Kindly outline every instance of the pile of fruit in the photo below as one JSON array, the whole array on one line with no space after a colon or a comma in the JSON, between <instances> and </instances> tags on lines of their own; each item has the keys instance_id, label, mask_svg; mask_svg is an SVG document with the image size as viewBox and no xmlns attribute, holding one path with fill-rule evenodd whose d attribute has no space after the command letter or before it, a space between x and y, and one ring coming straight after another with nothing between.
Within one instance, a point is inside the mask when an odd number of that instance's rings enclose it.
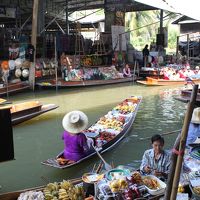
<instances>
[{"instance_id":1,"label":"pile of fruit","mask_svg":"<svg viewBox=\"0 0 200 200\"><path fill-rule=\"evenodd\" d=\"M118 192L128 187L128 184L126 180L122 179L117 179L119 180L114 180L109 183L110 188L112 192Z\"/></svg>"},{"instance_id":2,"label":"pile of fruit","mask_svg":"<svg viewBox=\"0 0 200 200\"><path fill-rule=\"evenodd\" d=\"M101 118L100 119L97 123L97 124L104 125L102 126L106 129L112 129L116 130L121 131L123 127L123 122L118 120L118 119L114 117L112 118L106 118L105 116Z\"/></svg>"},{"instance_id":3,"label":"pile of fruit","mask_svg":"<svg viewBox=\"0 0 200 200\"><path fill-rule=\"evenodd\" d=\"M100 131L99 137L96 139L99 139L103 141L103 140L108 142L112 140L115 136L115 134L109 132L103 131L101 133Z\"/></svg>"},{"instance_id":4,"label":"pile of fruit","mask_svg":"<svg viewBox=\"0 0 200 200\"><path fill-rule=\"evenodd\" d=\"M82 187L78 186L74 186L71 182L63 180L64 181L60 183L54 182L56 183L50 183L45 187L43 191L45 199L46 200L71 200L84 199L84 191Z\"/></svg>"},{"instance_id":5,"label":"pile of fruit","mask_svg":"<svg viewBox=\"0 0 200 200\"><path fill-rule=\"evenodd\" d=\"M134 112L136 105L136 104L126 102L125 100L124 102L123 102L115 107L114 106L114 110L116 110L120 113L125 115L130 113L133 112Z\"/></svg>"}]
</instances>

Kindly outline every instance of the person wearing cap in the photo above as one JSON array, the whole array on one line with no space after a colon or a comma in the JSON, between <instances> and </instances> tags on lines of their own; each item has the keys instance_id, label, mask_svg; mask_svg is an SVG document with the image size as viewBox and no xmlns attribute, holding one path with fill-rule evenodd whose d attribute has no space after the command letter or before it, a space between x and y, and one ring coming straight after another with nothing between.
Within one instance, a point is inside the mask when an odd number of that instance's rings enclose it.
<instances>
[{"instance_id":1,"label":"person wearing cap","mask_svg":"<svg viewBox=\"0 0 200 200\"><path fill-rule=\"evenodd\" d=\"M142 161L140 168L141 173L147 175L154 175L160 178L166 179L169 172L170 162L170 153L167 151L163 149L164 145L164 139L161 135L157 134L152 136L151 141L152 145L152 149L147 150L145 151L143 156Z\"/></svg>"},{"instance_id":2,"label":"person wearing cap","mask_svg":"<svg viewBox=\"0 0 200 200\"><path fill-rule=\"evenodd\" d=\"M188 132L186 143L186 146L188 146L188 145L193 143L196 139L198 137L200 137L200 107L196 108L193 111L193 112L191 120L189 127Z\"/></svg>"},{"instance_id":3,"label":"person wearing cap","mask_svg":"<svg viewBox=\"0 0 200 200\"><path fill-rule=\"evenodd\" d=\"M83 130L87 128L88 122L88 118L83 112L79 111L73 111L68 113L63 117L62 123L64 130L62 137L64 141L64 147L65 145L64 152L64 158L73 161L77 161L81 159L87 155L90 151L90 146L91 142L90 138L87 138L84 133L82 133Z\"/></svg>"}]
</instances>

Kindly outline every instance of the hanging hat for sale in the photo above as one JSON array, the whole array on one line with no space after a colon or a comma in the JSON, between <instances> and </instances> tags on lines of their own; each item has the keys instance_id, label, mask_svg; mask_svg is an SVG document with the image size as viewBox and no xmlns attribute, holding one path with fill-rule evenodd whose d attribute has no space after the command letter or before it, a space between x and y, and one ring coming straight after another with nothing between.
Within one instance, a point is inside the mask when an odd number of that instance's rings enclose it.
<instances>
[{"instance_id":1,"label":"hanging hat for sale","mask_svg":"<svg viewBox=\"0 0 200 200\"><path fill-rule=\"evenodd\" d=\"M15 68L15 61L13 60L9 60L9 66L10 70L14 70Z\"/></svg>"},{"instance_id":2,"label":"hanging hat for sale","mask_svg":"<svg viewBox=\"0 0 200 200\"><path fill-rule=\"evenodd\" d=\"M8 70L9 68L9 66L8 61L3 61L1 64L1 68L4 70Z\"/></svg>"},{"instance_id":3,"label":"hanging hat for sale","mask_svg":"<svg viewBox=\"0 0 200 200\"><path fill-rule=\"evenodd\" d=\"M77 134L84 130L84 128L85 130L88 124L88 118L83 112L79 111L73 111L68 113L64 116L64 117L62 121L63 128L68 132L73 134Z\"/></svg>"},{"instance_id":4,"label":"hanging hat for sale","mask_svg":"<svg viewBox=\"0 0 200 200\"><path fill-rule=\"evenodd\" d=\"M15 71L15 75L17 78L21 77L22 73L21 69L16 69Z\"/></svg>"},{"instance_id":5,"label":"hanging hat for sale","mask_svg":"<svg viewBox=\"0 0 200 200\"><path fill-rule=\"evenodd\" d=\"M26 60L22 63L22 68L29 68L30 66L30 61Z\"/></svg>"},{"instance_id":6,"label":"hanging hat for sale","mask_svg":"<svg viewBox=\"0 0 200 200\"><path fill-rule=\"evenodd\" d=\"M193 112L191 122L195 124L200 124L200 107L196 108L193 110Z\"/></svg>"},{"instance_id":7,"label":"hanging hat for sale","mask_svg":"<svg viewBox=\"0 0 200 200\"><path fill-rule=\"evenodd\" d=\"M27 69L23 69L22 74L23 77L26 78L29 76L29 70Z\"/></svg>"},{"instance_id":8,"label":"hanging hat for sale","mask_svg":"<svg viewBox=\"0 0 200 200\"><path fill-rule=\"evenodd\" d=\"M22 65L22 61L21 58L17 58L15 61L15 63L16 67L20 67Z\"/></svg>"}]
</instances>

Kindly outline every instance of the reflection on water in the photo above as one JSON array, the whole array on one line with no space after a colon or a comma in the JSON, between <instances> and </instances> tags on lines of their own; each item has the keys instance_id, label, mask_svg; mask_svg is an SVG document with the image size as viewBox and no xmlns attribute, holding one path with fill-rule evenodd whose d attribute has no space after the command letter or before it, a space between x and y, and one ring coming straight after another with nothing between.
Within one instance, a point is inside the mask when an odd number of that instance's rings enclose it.
<instances>
[{"instance_id":1,"label":"reflection on water","mask_svg":"<svg viewBox=\"0 0 200 200\"><path fill-rule=\"evenodd\" d=\"M105 114L118 103L124 99L132 95L144 96L142 102L132 129L125 138L118 146L103 155L105 159L109 162L113 161L115 165L131 163L134 166L138 167L140 163L139 161L143 154L144 150L151 147L150 140L138 140L142 137L150 136L156 133L162 133L180 129L182 125L185 108L184 104L175 100L172 96L179 92L179 88L157 87L147 87L134 84L117 84L117 85L83 88L61 89L57 91L51 90L44 90L15 95L10 97L9 100L15 103L31 100L33 99L41 101L43 103L54 103L60 106L55 110L28 121L13 128L14 136L15 160L0 164L0 184L2 188L0 192L4 192L41 185L45 184L41 178L42 175L50 181L60 181L64 179L81 176L84 172L88 172L93 166L95 162L100 162L97 156L76 166L68 169L61 170L39 164L40 162L56 155L63 149L63 143L61 139L61 135L63 130L61 122L64 115L71 110L81 110L87 114L91 125L100 117ZM172 148L176 134L165 136L166 144L166 148Z\"/></svg>"}]
</instances>

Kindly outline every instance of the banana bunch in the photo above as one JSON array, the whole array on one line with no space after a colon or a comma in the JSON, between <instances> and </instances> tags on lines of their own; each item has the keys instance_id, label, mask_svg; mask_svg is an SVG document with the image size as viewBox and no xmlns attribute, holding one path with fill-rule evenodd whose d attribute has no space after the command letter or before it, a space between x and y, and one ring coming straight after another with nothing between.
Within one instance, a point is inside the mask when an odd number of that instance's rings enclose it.
<instances>
[{"instance_id":1,"label":"banana bunch","mask_svg":"<svg viewBox=\"0 0 200 200\"><path fill-rule=\"evenodd\" d=\"M110 185L109 185L112 192L117 192L121 190L122 189L124 189L128 187L128 182L127 184L126 180L122 179L117 179L119 180L114 180L110 182Z\"/></svg>"},{"instance_id":2,"label":"banana bunch","mask_svg":"<svg viewBox=\"0 0 200 200\"><path fill-rule=\"evenodd\" d=\"M82 187L74 186L71 182L64 180L62 182L58 184L59 183L49 183L45 188L43 191L44 197L45 200L80 200L84 199L84 191Z\"/></svg>"}]
</instances>

